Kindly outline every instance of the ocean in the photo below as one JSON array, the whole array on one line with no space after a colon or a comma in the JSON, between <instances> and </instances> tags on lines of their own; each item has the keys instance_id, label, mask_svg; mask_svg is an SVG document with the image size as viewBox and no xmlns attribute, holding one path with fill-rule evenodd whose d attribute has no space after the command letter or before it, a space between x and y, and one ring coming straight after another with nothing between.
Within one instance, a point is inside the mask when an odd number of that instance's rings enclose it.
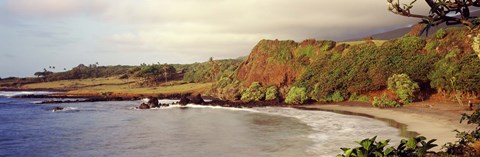
<instances>
[{"instance_id":1,"label":"ocean","mask_svg":"<svg viewBox=\"0 0 480 157\"><path fill-rule=\"evenodd\" d=\"M190 104L185 108L175 105L158 109L144 110L135 109L142 101L123 101L76 103L52 104L36 104L36 102L49 99L15 99L10 96L22 94L46 94L50 92L0 92L0 156L20 156L24 157L35 156L47 157L52 156L100 156L181 157L332 157L342 152L339 148L356 146L355 141L378 135L378 139L392 139L392 143L398 143L401 138L399 129L393 127L386 122L361 116L347 115L321 111L311 111L288 108L278 108L274 107L245 109L203 106ZM58 112L51 112L56 106L66 108ZM174 100L161 100L162 104L176 101Z\"/></svg>"}]
</instances>

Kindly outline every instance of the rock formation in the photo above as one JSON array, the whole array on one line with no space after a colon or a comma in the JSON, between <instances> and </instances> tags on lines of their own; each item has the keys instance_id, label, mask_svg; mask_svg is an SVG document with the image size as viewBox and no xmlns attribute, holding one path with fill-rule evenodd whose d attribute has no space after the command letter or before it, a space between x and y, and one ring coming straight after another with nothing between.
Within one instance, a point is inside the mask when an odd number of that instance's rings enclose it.
<instances>
[{"instance_id":1,"label":"rock formation","mask_svg":"<svg viewBox=\"0 0 480 157\"><path fill-rule=\"evenodd\" d=\"M148 104L144 103L143 103L137 108L140 109L150 109L150 106Z\"/></svg>"},{"instance_id":2,"label":"rock formation","mask_svg":"<svg viewBox=\"0 0 480 157\"><path fill-rule=\"evenodd\" d=\"M190 103L190 99L188 99L185 95L183 96L182 96L179 102L180 105L188 105L186 104Z\"/></svg>"},{"instance_id":3,"label":"rock formation","mask_svg":"<svg viewBox=\"0 0 480 157\"><path fill-rule=\"evenodd\" d=\"M190 99L190 103L197 104L203 104L205 102L203 98L202 98L200 94L195 95L197 96L192 96Z\"/></svg>"},{"instance_id":4,"label":"rock formation","mask_svg":"<svg viewBox=\"0 0 480 157\"><path fill-rule=\"evenodd\" d=\"M156 108L160 107L159 103L158 98L154 97L150 97L148 102L148 106L151 108Z\"/></svg>"}]
</instances>

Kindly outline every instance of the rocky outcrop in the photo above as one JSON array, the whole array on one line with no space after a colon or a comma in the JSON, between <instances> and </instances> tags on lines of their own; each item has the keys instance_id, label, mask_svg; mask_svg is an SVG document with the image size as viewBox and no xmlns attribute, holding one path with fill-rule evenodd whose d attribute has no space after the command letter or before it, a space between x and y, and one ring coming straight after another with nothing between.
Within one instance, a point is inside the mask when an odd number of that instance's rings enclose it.
<instances>
[{"instance_id":1,"label":"rocky outcrop","mask_svg":"<svg viewBox=\"0 0 480 157\"><path fill-rule=\"evenodd\" d=\"M150 106L148 104L144 103L143 103L137 108L140 109L150 109Z\"/></svg>"},{"instance_id":2,"label":"rocky outcrop","mask_svg":"<svg viewBox=\"0 0 480 157\"><path fill-rule=\"evenodd\" d=\"M190 99L186 98L188 97L184 95L185 96L182 96L179 102L180 105L188 105L186 104L190 103Z\"/></svg>"},{"instance_id":3,"label":"rocky outcrop","mask_svg":"<svg viewBox=\"0 0 480 157\"><path fill-rule=\"evenodd\" d=\"M258 82L265 86L269 86L274 85L278 87L293 84L301 75L305 67L311 63L318 55L335 47L336 43L333 41L318 41L313 39L309 39L299 43L290 40L286 41L272 40L262 40L256 45L246 60L240 66L237 75L237 80L244 81L244 86L248 86L254 82Z\"/></svg>"},{"instance_id":4,"label":"rocky outcrop","mask_svg":"<svg viewBox=\"0 0 480 157\"><path fill-rule=\"evenodd\" d=\"M57 107L59 106L55 107L55 108L51 110L54 112L61 111L65 109L62 107Z\"/></svg>"},{"instance_id":5,"label":"rocky outcrop","mask_svg":"<svg viewBox=\"0 0 480 157\"><path fill-rule=\"evenodd\" d=\"M159 103L158 98L154 97L150 97L148 103L147 103L150 108L156 108L160 107Z\"/></svg>"},{"instance_id":6,"label":"rocky outcrop","mask_svg":"<svg viewBox=\"0 0 480 157\"><path fill-rule=\"evenodd\" d=\"M203 104L205 102L203 98L202 98L200 94L198 94L195 96L190 97L190 103L197 104Z\"/></svg>"}]
</instances>

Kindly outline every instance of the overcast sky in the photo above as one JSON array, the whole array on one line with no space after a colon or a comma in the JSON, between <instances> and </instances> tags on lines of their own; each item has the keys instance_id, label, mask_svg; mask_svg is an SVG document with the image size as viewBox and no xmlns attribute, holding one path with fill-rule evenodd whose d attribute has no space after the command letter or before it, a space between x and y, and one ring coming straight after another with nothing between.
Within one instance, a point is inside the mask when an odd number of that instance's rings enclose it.
<instances>
[{"instance_id":1,"label":"overcast sky","mask_svg":"<svg viewBox=\"0 0 480 157\"><path fill-rule=\"evenodd\" d=\"M206 61L210 57L219 58L234 58L247 55L259 40L266 39L294 40L299 41L309 38L341 40L362 37L406 26L418 21L388 13L385 0L197 0L0 0L0 77L15 76L31 76L35 72L54 65L57 70L65 68L69 69L79 64L90 64L98 62L102 65L138 65L142 63L189 63Z\"/></svg>"}]
</instances>

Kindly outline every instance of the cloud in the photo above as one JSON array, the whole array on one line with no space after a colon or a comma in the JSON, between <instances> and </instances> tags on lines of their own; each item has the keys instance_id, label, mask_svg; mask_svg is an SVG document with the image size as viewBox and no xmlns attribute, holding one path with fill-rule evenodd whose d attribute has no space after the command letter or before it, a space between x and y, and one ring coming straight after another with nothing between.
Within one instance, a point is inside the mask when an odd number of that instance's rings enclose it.
<instances>
[{"instance_id":1,"label":"cloud","mask_svg":"<svg viewBox=\"0 0 480 157\"><path fill-rule=\"evenodd\" d=\"M299 41L309 38L342 40L361 37L413 23L418 20L402 17L388 12L386 6L386 0L364 0L360 1L344 0L329 1L325 0L260 0L130 0L6 0L5 7L11 14L21 17L24 22L30 18L39 19L45 18L54 19L75 18L85 18L95 21L99 25L105 25L105 33L97 37L105 43L100 49L106 52L159 53L167 55L172 53L187 57L207 55L217 57L235 57L248 54L251 48L261 39L293 39ZM118 27L125 27L126 29L111 31ZM79 24L78 27L96 27ZM415 7L422 11L424 6Z\"/></svg>"},{"instance_id":2,"label":"cloud","mask_svg":"<svg viewBox=\"0 0 480 157\"><path fill-rule=\"evenodd\" d=\"M82 7L82 3L79 2L81 1L73 0L7 0L6 3L7 8L11 11L22 14L34 16L41 15L49 16L56 15L63 15L68 14L79 11Z\"/></svg>"}]
</instances>

